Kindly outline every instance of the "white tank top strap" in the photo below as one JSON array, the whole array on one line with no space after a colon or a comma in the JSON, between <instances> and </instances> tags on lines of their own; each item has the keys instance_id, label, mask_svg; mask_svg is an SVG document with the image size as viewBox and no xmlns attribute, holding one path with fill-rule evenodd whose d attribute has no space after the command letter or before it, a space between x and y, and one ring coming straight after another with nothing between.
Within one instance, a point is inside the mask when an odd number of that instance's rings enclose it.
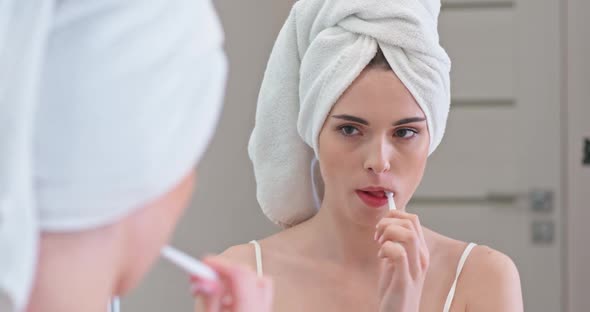
<instances>
[{"instance_id":1,"label":"white tank top strap","mask_svg":"<svg viewBox=\"0 0 590 312\"><path fill-rule=\"evenodd\" d=\"M465 263L469 255L472 250L477 244L473 243L469 243L467 247L465 249L459 261L456 272L454 281L452 285L446 300L444 307L443 312L449 312L451 305L453 301L456 289L458 279L461 273Z\"/></svg>"},{"instance_id":2,"label":"white tank top strap","mask_svg":"<svg viewBox=\"0 0 590 312\"><path fill-rule=\"evenodd\" d=\"M254 240L253 240L249 242L254 245L256 260L256 266L258 278L263 276L262 259L261 247L258 241Z\"/></svg>"}]
</instances>

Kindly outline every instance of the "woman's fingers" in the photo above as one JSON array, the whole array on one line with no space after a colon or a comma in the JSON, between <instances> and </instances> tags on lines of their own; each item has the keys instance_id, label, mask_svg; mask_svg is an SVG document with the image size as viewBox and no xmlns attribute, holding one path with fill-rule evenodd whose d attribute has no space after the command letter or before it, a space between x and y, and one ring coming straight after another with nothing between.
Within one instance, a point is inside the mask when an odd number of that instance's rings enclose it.
<instances>
[{"instance_id":1,"label":"woman's fingers","mask_svg":"<svg viewBox=\"0 0 590 312\"><path fill-rule=\"evenodd\" d=\"M396 248L403 248L403 254L406 259L411 276L417 276L420 272L421 265L420 264L420 242L415 232L394 224L390 224L383 232L379 240L382 249L386 248L386 243L395 243L397 244ZM392 261L396 261L396 259L391 259Z\"/></svg>"},{"instance_id":2,"label":"woman's fingers","mask_svg":"<svg viewBox=\"0 0 590 312\"><path fill-rule=\"evenodd\" d=\"M192 295L196 298L201 298L204 307L206 312L217 312L222 310L222 298L225 292L223 285L220 281L205 280L198 277L192 276L191 279L191 291Z\"/></svg>"},{"instance_id":3,"label":"woman's fingers","mask_svg":"<svg viewBox=\"0 0 590 312\"><path fill-rule=\"evenodd\" d=\"M198 294L202 295L207 312L216 312L220 311L237 312L266 312L271 311L272 307L273 293L272 281L266 277L258 277L256 273L247 267L243 265L234 264L218 257L207 257L202 261L212 268L218 275L219 279L217 282L218 286L211 291L206 291L211 289L207 283L212 281L203 281L193 277L193 283Z\"/></svg>"},{"instance_id":4,"label":"woman's fingers","mask_svg":"<svg viewBox=\"0 0 590 312\"><path fill-rule=\"evenodd\" d=\"M416 214L411 214L404 211L398 210L392 210L394 211L389 211L386 215L382 220L387 219L392 219L407 220L408 223L404 225L415 230L421 240L425 243L422 227L419 218Z\"/></svg>"},{"instance_id":5,"label":"woman's fingers","mask_svg":"<svg viewBox=\"0 0 590 312\"><path fill-rule=\"evenodd\" d=\"M377 225L375 237L382 243L385 240L384 236L390 240L401 242L409 248L408 252L412 259L410 259L411 263L416 263L423 270L427 269L429 262L429 252L424 237L423 231L418 216L414 214L410 214L402 211L390 211ZM397 231L400 236L396 238L395 231L391 229L396 227L400 228L404 228L415 233L411 236L406 235L403 231Z\"/></svg>"},{"instance_id":6,"label":"woman's fingers","mask_svg":"<svg viewBox=\"0 0 590 312\"><path fill-rule=\"evenodd\" d=\"M388 259L384 258L379 258L380 266L380 271L378 287L378 292L380 297L383 297L388 290L393 279L394 265Z\"/></svg>"}]
</instances>

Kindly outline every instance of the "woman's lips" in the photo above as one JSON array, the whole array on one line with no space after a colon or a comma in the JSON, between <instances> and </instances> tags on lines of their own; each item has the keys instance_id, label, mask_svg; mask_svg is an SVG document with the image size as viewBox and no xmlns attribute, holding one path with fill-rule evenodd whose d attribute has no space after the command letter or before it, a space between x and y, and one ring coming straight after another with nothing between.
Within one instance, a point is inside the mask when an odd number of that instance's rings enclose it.
<instances>
[{"instance_id":1,"label":"woman's lips","mask_svg":"<svg viewBox=\"0 0 590 312\"><path fill-rule=\"evenodd\" d=\"M371 207L378 208L383 206L387 204L388 202L387 198L384 191L369 191L357 190L356 193L359 198L366 204Z\"/></svg>"}]
</instances>

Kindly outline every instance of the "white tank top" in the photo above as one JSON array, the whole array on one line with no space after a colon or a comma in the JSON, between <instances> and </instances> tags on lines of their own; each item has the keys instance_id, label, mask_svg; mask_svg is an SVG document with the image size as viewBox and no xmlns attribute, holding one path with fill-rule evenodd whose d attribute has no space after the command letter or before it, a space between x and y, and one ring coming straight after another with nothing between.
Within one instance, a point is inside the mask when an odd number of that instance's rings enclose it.
<instances>
[{"instance_id":1,"label":"white tank top","mask_svg":"<svg viewBox=\"0 0 590 312\"><path fill-rule=\"evenodd\" d=\"M458 279L466 261L469 255L472 250L476 245L475 243L469 243L463 252L459 261L456 271L455 277L452 285L447 296L447 298L444 305L443 312L449 312L455 293ZM261 247L258 241L254 240L249 243L254 244L256 259L256 267L258 276L263 277L262 256Z\"/></svg>"}]
</instances>

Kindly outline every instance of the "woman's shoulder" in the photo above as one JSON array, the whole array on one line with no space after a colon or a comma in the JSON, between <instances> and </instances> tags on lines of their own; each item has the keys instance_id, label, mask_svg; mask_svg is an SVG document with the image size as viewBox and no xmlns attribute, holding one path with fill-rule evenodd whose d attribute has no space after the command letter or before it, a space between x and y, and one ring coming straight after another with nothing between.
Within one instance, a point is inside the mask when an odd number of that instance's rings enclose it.
<instances>
[{"instance_id":1,"label":"woman's shoulder","mask_svg":"<svg viewBox=\"0 0 590 312\"><path fill-rule=\"evenodd\" d=\"M462 274L462 288L465 292L465 301L469 310L482 311L523 311L522 296L520 278L518 270L513 260L505 254L488 246L478 245L473 249L466 262Z\"/></svg>"},{"instance_id":2,"label":"woman's shoulder","mask_svg":"<svg viewBox=\"0 0 590 312\"><path fill-rule=\"evenodd\" d=\"M500 251L485 245L475 245L466 257L457 282L457 297L461 297L459 301L466 305L467 310L478 311L522 311L522 297L519 273L514 261L507 255ZM450 250L453 255L455 269L459 264L461 256L466 253L469 243L443 237L441 244Z\"/></svg>"},{"instance_id":3,"label":"woman's shoulder","mask_svg":"<svg viewBox=\"0 0 590 312\"><path fill-rule=\"evenodd\" d=\"M512 259L507 255L488 246L481 245L474 247L465 264L463 271L464 280L465 284L469 283L471 287L467 288L479 292L488 290L501 291L508 291L513 292L512 287L518 287L520 290L520 279L517 267Z\"/></svg>"},{"instance_id":4,"label":"woman's shoulder","mask_svg":"<svg viewBox=\"0 0 590 312\"><path fill-rule=\"evenodd\" d=\"M483 311L522 311L522 297L519 273L514 261L504 253L486 245L475 245L466 257L457 282L457 292L456 297L462 297L456 301L464 302L468 310ZM440 254L446 254L441 250L447 250L447 259L448 267L454 267L453 273L455 272L461 257L467 249L469 243L442 236L438 239L438 249Z\"/></svg>"},{"instance_id":5,"label":"woman's shoulder","mask_svg":"<svg viewBox=\"0 0 590 312\"><path fill-rule=\"evenodd\" d=\"M500 283L519 279L518 271L514 262L508 255L489 246L474 244L466 258L461 273L461 281L463 284L471 282L475 282L477 285L481 284L482 279L488 280L492 282ZM454 239L438 234L436 240L436 246L437 254L444 256L448 256L449 264L455 266L459 265L460 257L465 254L470 243Z\"/></svg>"},{"instance_id":6,"label":"woman's shoulder","mask_svg":"<svg viewBox=\"0 0 590 312\"><path fill-rule=\"evenodd\" d=\"M235 245L228 248L218 256L222 258L234 263L245 265L254 270L256 269L256 258L254 246L250 243L244 243L246 244Z\"/></svg>"},{"instance_id":7,"label":"woman's shoulder","mask_svg":"<svg viewBox=\"0 0 590 312\"><path fill-rule=\"evenodd\" d=\"M254 270L256 270L256 248L252 241L247 243L232 246L228 248L218 256L231 262L248 266L249 267ZM275 247L275 242L282 240L281 236L282 232L280 232L255 242L261 247L261 254L266 255L272 252Z\"/></svg>"},{"instance_id":8,"label":"woman's shoulder","mask_svg":"<svg viewBox=\"0 0 590 312\"><path fill-rule=\"evenodd\" d=\"M463 271L467 276L470 273L497 273L496 270L505 271L515 270L516 266L509 256L491 247L484 245L474 244L466 259ZM471 243L447 237L430 230L435 253L443 255L450 255L453 259L453 263L459 257L464 254Z\"/></svg>"}]
</instances>

